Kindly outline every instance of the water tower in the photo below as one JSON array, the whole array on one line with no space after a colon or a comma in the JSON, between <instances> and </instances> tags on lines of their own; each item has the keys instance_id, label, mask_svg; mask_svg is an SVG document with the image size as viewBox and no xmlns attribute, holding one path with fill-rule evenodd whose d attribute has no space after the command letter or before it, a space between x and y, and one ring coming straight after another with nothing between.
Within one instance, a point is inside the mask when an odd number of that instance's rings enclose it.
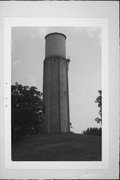
<instances>
[{"instance_id":1,"label":"water tower","mask_svg":"<svg viewBox=\"0 0 120 180\"><path fill-rule=\"evenodd\" d=\"M43 83L43 120L44 118L43 124L43 128L42 126L43 133L65 133L69 132L70 128L69 109L69 97L68 76L68 67L69 61L66 57L66 37L64 34L55 32L56 33L51 33L47 35L46 34L45 41L46 39L45 56L44 64Z\"/></svg>"}]
</instances>

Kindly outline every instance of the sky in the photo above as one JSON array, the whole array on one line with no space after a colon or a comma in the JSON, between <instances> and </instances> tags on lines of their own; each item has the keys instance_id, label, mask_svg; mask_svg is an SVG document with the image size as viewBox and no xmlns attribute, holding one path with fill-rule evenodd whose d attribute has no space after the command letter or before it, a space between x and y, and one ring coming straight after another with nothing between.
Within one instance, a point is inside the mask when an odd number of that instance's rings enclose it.
<instances>
[{"instance_id":1,"label":"sky","mask_svg":"<svg viewBox=\"0 0 120 180\"><path fill-rule=\"evenodd\" d=\"M96 117L99 117L99 109L95 101L99 94L97 90L101 90L101 65L102 61L101 52L101 31L100 27L12 27L11 60L11 64L12 70L11 74L12 84L17 82L23 85L36 86L42 93L43 89L43 62L45 58L45 37L48 33L57 32L65 34L67 38L66 41L66 57L70 59L69 70L68 74L69 78L69 89L70 117L70 121L72 124L72 131L76 133L80 133L85 130L89 127L101 127L95 120Z\"/></svg>"}]
</instances>

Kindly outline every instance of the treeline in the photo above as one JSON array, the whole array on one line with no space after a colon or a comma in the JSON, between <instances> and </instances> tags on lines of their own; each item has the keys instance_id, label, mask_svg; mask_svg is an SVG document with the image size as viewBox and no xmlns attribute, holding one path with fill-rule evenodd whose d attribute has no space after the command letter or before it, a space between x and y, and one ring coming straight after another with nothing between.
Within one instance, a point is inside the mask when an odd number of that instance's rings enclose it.
<instances>
[{"instance_id":1,"label":"treeline","mask_svg":"<svg viewBox=\"0 0 120 180\"><path fill-rule=\"evenodd\" d=\"M87 128L87 130L84 130L82 134L87 135L101 136L102 134L102 128L98 128L94 127L96 128Z\"/></svg>"},{"instance_id":2,"label":"treeline","mask_svg":"<svg viewBox=\"0 0 120 180\"><path fill-rule=\"evenodd\" d=\"M42 93L39 91L38 91L36 87L22 86L21 84L15 83L15 85L12 85L11 88L11 103L12 107L11 116L12 139L14 141L19 138L30 135L37 134L40 132L40 125L42 121Z\"/></svg>"}]
</instances>

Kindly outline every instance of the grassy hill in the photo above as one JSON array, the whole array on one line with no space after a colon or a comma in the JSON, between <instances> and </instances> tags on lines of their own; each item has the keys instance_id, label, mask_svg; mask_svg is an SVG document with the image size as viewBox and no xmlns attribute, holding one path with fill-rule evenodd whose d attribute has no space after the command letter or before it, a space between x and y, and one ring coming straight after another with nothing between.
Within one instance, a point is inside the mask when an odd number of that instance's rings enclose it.
<instances>
[{"instance_id":1,"label":"grassy hill","mask_svg":"<svg viewBox=\"0 0 120 180\"><path fill-rule=\"evenodd\" d=\"M12 160L15 161L101 161L101 137L97 136L90 136L78 134L74 134L70 133L71 134L67 134L47 135L36 135L27 137L13 144L12 149Z\"/></svg>"}]
</instances>

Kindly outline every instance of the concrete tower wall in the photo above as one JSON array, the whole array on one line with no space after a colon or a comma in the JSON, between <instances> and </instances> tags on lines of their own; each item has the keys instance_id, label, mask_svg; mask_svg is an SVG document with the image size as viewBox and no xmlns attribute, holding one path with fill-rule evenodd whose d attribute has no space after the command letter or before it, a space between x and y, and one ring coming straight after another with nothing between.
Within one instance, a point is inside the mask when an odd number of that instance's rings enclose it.
<instances>
[{"instance_id":1,"label":"concrete tower wall","mask_svg":"<svg viewBox=\"0 0 120 180\"><path fill-rule=\"evenodd\" d=\"M51 83L50 92L50 114L51 112L50 117L50 125L51 133L59 133L60 131L60 109L59 104L60 100L59 95L59 63L57 58L53 57L54 58L50 58L51 64L50 62L51 67L50 72L50 85Z\"/></svg>"},{"instance_id":2,"label":"concrete tower wall","mask_svg":"<svg viewBox=\"0 0 120 180\"><path fill-rule=\"evenodd\" d=\"M64 51L60 52L60 49L56 50L56 48L54 51L55 55L48 49L48 54L46 50L46 56L47 56L44 61L44 65L43 94L44 112L43 119L44 117L43 126L43 132L46 133L64 133L69 131L69 104L68 85L68 76L67 63L68 63L64 56L65 56L65 45L63 45L61 48L64 49ZM47 35L46 40L46 47L48 47L47 43L53 47L52 43L55 44L55 40L56 38L57 40L58 47L60 47L59 42L62 43L64 38L64 44L65 44L65 38L66 39L64 35L57 33L55 33L55 38L54 38L54 34L51 34ZM52 42L51 39L52 38L54 39ZM58 40L57 38L56 36L58 36ZM49 42L48 40L49 37Z\"/></svg>"},{"instance_id":3,"label":"concrete tower wall","mask_svg":"<svg viewBox=\"0 0 120 180\"><path fill-rule=\"evenodd\" d=\"M50 133L50 60L46 60L48 61L44 61L44 67L43 74L44 72L43 77L43 112L44 118L43 116L44 120L44 124L43 122L41 131L45 133Z\"/></svg>"},{"instance_id":4,"label":"concrete tower wall","mask_svg":"<svg viewBox=\"0 0 120 180\"><path fill-rule=\"evenodd\" d=\"M68 88L67 73L68 75L67 68L67 63L66 59L60 58L60 112L61 118L60 116L61 122L61 132L66 133L64 132L68 132L69 128L68 129L69 125L69 113L68 109L69 107L68 92Z\"/></svg>"}]
</instances>

